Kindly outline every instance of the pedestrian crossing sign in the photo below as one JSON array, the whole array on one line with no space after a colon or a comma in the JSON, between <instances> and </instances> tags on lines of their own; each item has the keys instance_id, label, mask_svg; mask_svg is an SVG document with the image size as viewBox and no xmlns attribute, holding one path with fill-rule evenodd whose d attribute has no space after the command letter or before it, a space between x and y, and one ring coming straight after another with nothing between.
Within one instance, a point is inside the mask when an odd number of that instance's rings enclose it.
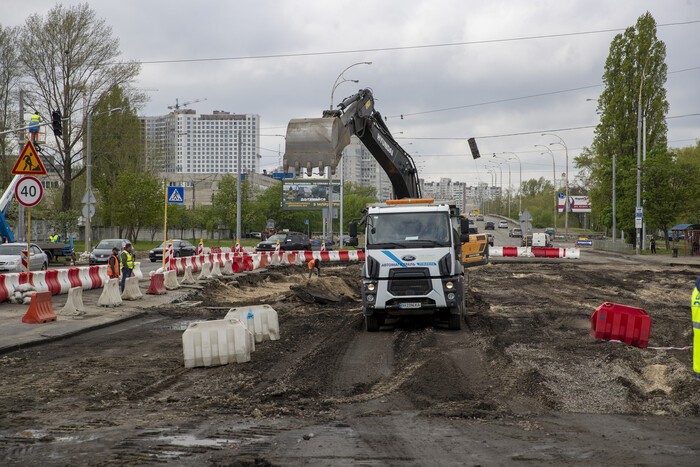
<instances>
[{"instance_id":1,"label":"pedestrian crossing sign","mask_svg":"<svg viewBox=\"0 0 700 467\"><path fill-rule=\"evenodd\" d=\"M169 186L167 189L167 197L168 203L173 203L184 204L184 187Z\"/></svg>"},{"instance_id":2,"label":"pedestrian crossing sign","mask_svg":"<svg viewBox=\"0 0 700 467\"><path fill-rule=\"evenodd\" d=\"M34 146L30 139L24 147L11 172L13 175L46 175L47 173L45 167L40 159Z\"/></svg>"}]
</instances>

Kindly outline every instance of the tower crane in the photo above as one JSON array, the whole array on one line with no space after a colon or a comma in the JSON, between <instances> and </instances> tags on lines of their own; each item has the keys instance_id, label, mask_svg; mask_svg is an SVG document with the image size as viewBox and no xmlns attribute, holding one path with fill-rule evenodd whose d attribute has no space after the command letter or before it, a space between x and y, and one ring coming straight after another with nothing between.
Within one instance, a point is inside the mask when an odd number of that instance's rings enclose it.
<instances>
[{"instance_id":1,"label":"tower crane","mask_svg":"<svg viewBox=\"0 0 700 467\"><path fill-rule=\"evenodd\" d=\"M179 100L177 97L175 105L168 106L169 109L178 110L179 110L181 106L184 107L191 104L207 100L207 98L203 98L197 99L190 101L184 102L180 105Z\"/></svg>"}]
</instances>

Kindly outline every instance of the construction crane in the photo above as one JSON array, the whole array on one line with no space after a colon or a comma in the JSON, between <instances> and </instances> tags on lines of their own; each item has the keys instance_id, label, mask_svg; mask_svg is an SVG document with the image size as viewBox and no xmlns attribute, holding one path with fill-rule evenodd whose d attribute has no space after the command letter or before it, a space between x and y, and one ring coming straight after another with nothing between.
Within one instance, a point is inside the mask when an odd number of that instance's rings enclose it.
<instances>
[{"instance_id":1,"label":"construction crane","mask_svg":"<svg viewBox=\"0 0 700 467\"><path fill-rule=\"evenodd\" d=\"M197 99L190 101L184 102L180 105L179 100L177 97L175 105L168 106L169 109L178 110L179 110L181 106L184 107L191 104L207 100L206 98Z\"/></svg>"}]
</instances>

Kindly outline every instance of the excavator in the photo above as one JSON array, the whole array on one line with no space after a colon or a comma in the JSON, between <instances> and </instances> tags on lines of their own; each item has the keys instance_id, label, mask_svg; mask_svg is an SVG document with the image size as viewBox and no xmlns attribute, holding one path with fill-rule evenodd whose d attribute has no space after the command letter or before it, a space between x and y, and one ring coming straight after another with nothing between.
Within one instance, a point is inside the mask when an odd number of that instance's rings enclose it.
<instances>
[{"instance_id":1,"label":"excavator","mask_svg":"<svg viewBox=\"0 0 700 467\"><path fill-rule=\"evenodd\" d=\"M467 219L460 216L453 202L436 202L432 199L422 199L418 173L413 159L395 140L374 106L374 98L370 89L362 89L340 103L337 110L324 111L322 118L293 119L287 124L286 149L283 162L285 173L293 166L297 175L304 169L310 174L316 166L323 173L328 166L333 174L352 135L356 135L388 175L393 188L394 200L368 206L361 223L366 225L365 246L365 262L362 272L362 298L367 332L377 332L388 317L430 315L448 322L450 329L460 329L465 313L464 291L464 273L461 250L462 244L469 241L469 224ZM357 222L351 222L349 227L350 243L357 245ZM473 157L480 157L473 138L469 141Z\"/></svg>"}]
</instances>

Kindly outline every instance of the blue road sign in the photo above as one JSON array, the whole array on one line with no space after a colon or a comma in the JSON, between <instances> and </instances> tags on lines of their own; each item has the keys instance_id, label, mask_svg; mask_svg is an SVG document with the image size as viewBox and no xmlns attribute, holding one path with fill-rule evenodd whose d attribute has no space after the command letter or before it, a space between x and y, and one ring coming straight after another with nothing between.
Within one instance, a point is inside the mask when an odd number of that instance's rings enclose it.
<instances>
[{"instance_id":1,"label":"blue road sign","mask_svg":"<svg viewBox=\"0 0 700 467\"><path fill-rule=\"evenodd\" d=\"M167 197L168 203L172 203L183 204L184 202L184 187L168 186L167 189Z\"/></svg>"}]
</instances>

